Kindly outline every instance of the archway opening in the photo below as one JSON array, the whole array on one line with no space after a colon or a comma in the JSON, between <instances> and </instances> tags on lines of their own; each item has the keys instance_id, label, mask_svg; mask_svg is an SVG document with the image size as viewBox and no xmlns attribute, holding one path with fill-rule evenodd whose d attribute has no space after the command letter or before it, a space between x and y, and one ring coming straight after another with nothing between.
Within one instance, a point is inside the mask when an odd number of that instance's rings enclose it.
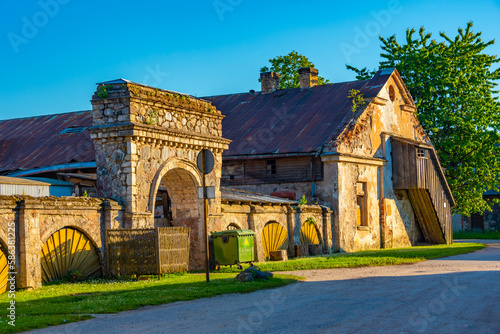
<instances>
[{"instance_id":1,"label":"archway opening","mask_svg":"<svg viewBox=\"0 0 500 334\"><path fill-rule=\"evenodd\" d=\"M205 250L204 243L204 227L202 218L202 201L198 199L197 189L198 183L190 171L182 168L174 168L167 171L161 180L160 188L156 192L168 197L168 207L169 221L167 226L172 226L177 227L186 226L190 228L190 242L189 269L199 269L203 267ZM166 191L162 194L161 190L162 186Z\"/></svg>"},{"instance_id":2,"label":"archway opening","mask_svg":"<svg viewBox=\"0 0 500 334\"><path fill-rule=\"evenodd\" d=\"M321 244L321 241L320 234L317 227L315 223L312 223L308 221L306 221L302 226L300 232L300 243L303 245L308 245Z\"/></svg>"},{"instance_id":3,"label":"archway opening","mask_svg":"<svg viewBox=\"0 0 500 334\"><path fill-rule=\"evenodd\" d=\"M92 241L82 232L74 228L68 227L59 230L52 234L42 246L41 255L42 279L44 283L65 278L69 274L79 278L94 277L102 275L102 265L98 249Z\"/></svg>"},{"instance_id":4,"label":"archway opening","mask_svg":"<svg viewBox=\"0 0 500 334\"><path fill-rule=\"evenodd\" d=\"M288 234L285 228L275 221L269 221L264 227L262 233L262 239L264 254L267 260L270 256L270 252L277 250L287 250L289 245L288 238Z\"/></svg>"},{"instance_id":5,"label":"archway opening","mask_svg":"<svg viewBox=\"0 0 500 334\"><path fill-rule=\"evenodd\" d=\"M2 242L0 240L0 294L4 293L7 289L8 275L9 271L8 264L8 254L6 246L5 248Z\"/></svg>"}]
</instances>

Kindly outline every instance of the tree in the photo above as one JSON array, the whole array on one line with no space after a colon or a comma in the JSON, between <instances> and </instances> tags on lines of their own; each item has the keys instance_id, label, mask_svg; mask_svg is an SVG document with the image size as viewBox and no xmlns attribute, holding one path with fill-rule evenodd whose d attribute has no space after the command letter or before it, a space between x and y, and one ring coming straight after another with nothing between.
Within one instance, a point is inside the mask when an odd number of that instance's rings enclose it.
<instances>
[{"instance_id":1,"label":"tree","mask_svg":"<svg viewBox=\"0 0 500 334\"><path fill-rule=\"evenodd\" d=\"M306 67L315 67L315 65L306 57L293 50L288 54L284 56L278 56L269 60L271 67L265 66L260 69L261 73L272 71L280 74L280 89L291 88L295 88L300 86L300 82L299 69ZM318 75L318 85L321 85L329 83L329 81ZM261 81L259 77L259 82Z\"/></svg>"},{"instance_id":2,"label":"tree","mask_svg":"<svg viewBox=\"0 0 500 334\"><path fill-rule=\"evenodd\" d=\"M465 29L459 28L456 38L450 38L443 32L439 34L443 40L439 41L431 38L431 33L427 33L423 27L418 31L418 36L414 36L415 29L407 29L405 44L399 44L395 36L380 39L382 43L382 60L379 64L380 68L396 67L415 101L419 120L429 135L437 151L457 204L454 210L468 216L475 212L491 211L491 204L499 200L487 202L483 199L483 192L490 189L499 189L500 181L500 103L495 88L500 77L500 68L492 69L500 60L497 56L489 55L482 52L489 46L494 44L494 40L485 42L481 38L481 33L474 33L471 29L474 25L470 21ZM347 65L347 68L356 71L358 79L364 79L373 75L366 67L360 70Z\"/></svg>"}]
</instances>

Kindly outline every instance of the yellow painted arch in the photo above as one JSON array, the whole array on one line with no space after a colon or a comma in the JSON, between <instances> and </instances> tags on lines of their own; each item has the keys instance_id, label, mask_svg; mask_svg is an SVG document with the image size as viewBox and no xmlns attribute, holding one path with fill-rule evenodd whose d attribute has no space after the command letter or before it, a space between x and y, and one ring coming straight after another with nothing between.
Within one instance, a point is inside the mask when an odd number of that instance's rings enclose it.
<instances>
[{"instance_id":1,"label":"yellow painted arch","mask_svg":"<svg viewBox=\"0 0 500 334\"><path fill-rule=\"evenodd\" d=\"M41 256L42 278L44 283L64 278L71 270L77 270L85 277L97 276L102 274L102 267L98 250L89 238L82 232L73 228L67 227L59 230L52 234L43 245L41 252Z\"/></svg>"}]
</instances>

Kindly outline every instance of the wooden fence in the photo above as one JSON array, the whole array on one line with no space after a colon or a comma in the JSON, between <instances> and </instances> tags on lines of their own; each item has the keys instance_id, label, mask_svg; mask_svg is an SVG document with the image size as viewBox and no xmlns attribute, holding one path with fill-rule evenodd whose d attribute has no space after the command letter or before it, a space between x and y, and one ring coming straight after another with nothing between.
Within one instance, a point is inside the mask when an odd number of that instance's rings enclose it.
<instances>
[{"instance_id":1,"label":"wooden fence","mask_svg":"<svg viewBox=\"0 0 500 334\"><path fill-rule=\"evenodd\" d=\"M108 230L107 236L108 240L108 269L110 274L114 276L125 275L158 275L162 274L186 271L188 270L189 256L189 227L161 227L152 229L124 229Z\"/></svg>"}]
</instances>

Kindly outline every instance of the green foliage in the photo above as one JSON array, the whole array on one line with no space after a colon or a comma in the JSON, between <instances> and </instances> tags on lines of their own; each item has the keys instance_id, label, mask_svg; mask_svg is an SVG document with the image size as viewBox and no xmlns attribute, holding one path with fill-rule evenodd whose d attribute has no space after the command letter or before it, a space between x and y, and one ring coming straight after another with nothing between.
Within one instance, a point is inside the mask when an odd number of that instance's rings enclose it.
<instances>
[{"instance_id":1,"label":"green foliage","mask_svg":"<svg viewBox=\"0 0 500 334\"><path fill-rule=\"evenodd\" d=\"M351 111L354 112L361 106L365 104L364 97L363 99L363 94L361 94L359 90L351 89L349 92L348 97L352 102L352 106Z\"/></svg>"},{"instance_id":2,"label":"green foliage","mask_svg":"<svg viewBox=\"0 0 500 334\"><path fill-rule=\"evenodd\" d=\"M84 280L85 278L81 271L75 269L70 271L69 271L66 276L67 281L70 282L74 283L75 282L80 282Z\"/></svg>"},{"instance_id":3,"label":"green foliage","mask_svg":"<svg viewBox=\"0 0 500 334\"><path fill-rule=\"evenodd\" d=\"M305 222L305 223L309 223L316 226L316 222L314 218L312 217L308 217Z\"/></svg>"},{"instance_id":4,"label":"green foliage","mask_svg":"<svg viewBox=\"0 0 500 334\"><path fill-rule=\"evenodd\" d=\"M166 275L160 280L155 279L146 281L123 281L100 279L89 280L77 283L65 283L46 285L34 291L16 291L16 327L7 326L4 319L0 326L0 333L18 332L92 318L91 314L107 314L136 309L148 305L158 305L181 301L212 297L228 293L247 293L263 289L274 288L297 282L298 277L289 275L275 275L273 279L268 281L260 280L242 284L235 279L235 274L211 273L210 285L205 282L205 276L196 274ZM7 293L0 295L0 306L4 311L8 306L10 301Z\"/></svg>"},{"instance_id":5,"label":"green foliage","mask_svg":"<svg viewBox=\"0 0 500 334\"><path fill-rule=\"evenodd\" d=\"M88 197L88 195L87 190L84 190L83 197Z\"/></svg>"},{"instance_id":6,"label":"green foliage","mask_svg":"<svg viewBox=\"0 0 500 334\"><path fill-rule=\"evenodd\" d=\"M104 99L108 97L108 91L112 89L112 85L101 85L98 90L97 94L99 98Z\"/></svg>"},{"instance_id":7,"label":"green foliage","mask_svg":"<svg viewBox=\"0 0 500 334\"><path fill-rule=\"evenodd\" d=\"M459 28L457 36L451 38L443 32L439 34L442 40L431 39L432 35L422 27L416 35L415 29L407 29L405 43L399 44L395 36L380 39L382 43L382 60L379 64L380 68L397 68L416 103L419 119L437 150L441 163L457 204L453 211L469 216L475 212L491 211L491 204L498 203L498 199L487 201L482 196L483 192L490 189L498 189L500 182L500 118L500 104L496 87L500 78L500 68L492 69L500 60L497 56L484 53L485 48L494 44L494 40L482 41L481 33L472 32L473 23L469 22L465 29ZM366 68L359 70L349 66L360 77L371 74Z\"/></svg>"},{"instance_id":8,"label":"green foliage","mask_svg":"<svg viewBox=\"0 0 500 334\"><path fill-rule=\"evenodd\" d=\"M346 64L346 68L355 72L356 72L356 79L359 80L365 80L369 79L373 77L377 71L378 70L371 70L373 71L367 70L369 69L365 67L361 69L358 69L352 66Z\"/></svg>"},{"instance_id":9,"label":"green foliage","mask_svg":"<svg viewBox=\"0 0 500 334\"><path fill-rule=\"evenodd\" d=\"M466 231L458 230L460 231L453 232L453 238L456 239L500 239L500 232L498 231L490 231L480 232L470 231Z\"/></svg>"},{"instance_id":10,"label":"green foliage","mask_svg":"<svg viewBox=\"0 0 500 334\"><path fill-rule=\"evenodd\" d=\"M157 125L159 120L157 111L153 109L148 111L147 119L145 120L145 124L150 125Z\"/></svg>"},{"instance_id":11,"label":"green foliage","mask_svg":"<svg viewBox=\"0 0 500 334\"><path fill-rule=\"evenodd\" d=\"M305 195L303 195L299 202L298 206L299 208L303 205L306 205L307 203L307 199L306 201Z\"/></svg>"},{"instance_id":12,"label":"green foliage","mask_svg":"<svg viewBox=\"0 0 500 334\"><path fill-rule=\"evenodd\" d=\"M291 88L295 88L300 86L299 68L314 67L316 66L306 57L293 50L289 54L282 56L278 56L269 60L271 67L265 66L260 69L261 73L272 71L280 74L280 89ZM330 81L318 75L318 85L328 84ZM261 81L259 77L259 82Z\"/></svg>"}]
</instances>

